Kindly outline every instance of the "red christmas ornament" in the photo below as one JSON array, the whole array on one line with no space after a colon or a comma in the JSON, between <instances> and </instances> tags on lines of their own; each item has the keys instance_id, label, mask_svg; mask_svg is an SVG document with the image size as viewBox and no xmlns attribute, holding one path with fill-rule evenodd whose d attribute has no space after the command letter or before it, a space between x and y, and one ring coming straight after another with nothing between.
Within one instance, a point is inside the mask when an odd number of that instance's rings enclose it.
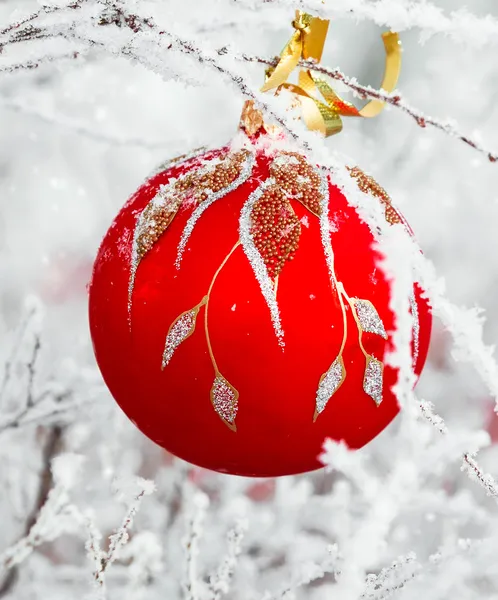
<instances>
[{"instance_id":1,"label":"red christmas ornament","mask_svg":"<svg viewBox=\"0 0 498 600\"><path fill-rule=\"evenodd\" d=\"M96 357L106 383L121 408L144 434L172 453L191 463L221 472L249 476L277 476L319 469L318 458L325 438L344 440L350 448L360 448L383 430L399 411L392 389L398 373L382 362L391 345L389 335L395 318L389 308L390 286L377 264L379 254L372 249L373 235L326 172L311 165L302 154L275 148L268 133L233 146L175 160L145 183L125 205L104 238L96 259L90 290L90 324ZM412 298L414 370L418 377L426 360L431 326L430 310L415 285ZM355 167L349 172L361 188L384 205L386 218L392 224L403 220L381 187Z\"/></svg>"}]
</instances>

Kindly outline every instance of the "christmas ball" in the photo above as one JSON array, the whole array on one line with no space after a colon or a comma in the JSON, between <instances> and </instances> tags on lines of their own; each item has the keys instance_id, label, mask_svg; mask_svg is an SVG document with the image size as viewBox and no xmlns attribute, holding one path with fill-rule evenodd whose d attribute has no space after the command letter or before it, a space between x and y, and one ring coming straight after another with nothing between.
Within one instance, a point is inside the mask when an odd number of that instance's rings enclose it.
<instances>
[{"instance_id":1,"label":"christmas ball","mask_svg":"<svg viewBox=\"0 0 498 600\"><path fill-rule=\"evenodd\" d=\"M384 363L395 318L389 307L390 284L377 264L380 255L372 246L373 234L326 172L266 133L250 138L241 133L230 146L179 158L162 167L127 202L106 234L95 261L89 297L90 326L96 358L105 381L120 407L144 434L170 452L191 463L220 472L257 477L294 474L320 468L319 458L325 438L345 441L350 448L360 448L380 433L398 413L398 404L392 390L398 372ZM431 325L430 310L416 283L410 300L413 323L412 353L414 373L419 377L427 355ZM389 223L404 223L383 188L355 167L349 173L358 186L383 206Z\"/></svg>"}]
</instances>

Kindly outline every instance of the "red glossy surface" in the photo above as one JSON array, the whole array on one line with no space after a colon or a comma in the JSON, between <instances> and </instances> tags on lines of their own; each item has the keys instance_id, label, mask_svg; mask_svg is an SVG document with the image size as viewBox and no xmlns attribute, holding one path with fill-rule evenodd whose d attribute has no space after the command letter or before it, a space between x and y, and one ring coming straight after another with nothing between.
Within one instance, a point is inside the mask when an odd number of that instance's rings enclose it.
<instances>
[{"instance_id":1,"label":"red glossy surface","mask_svg":"<svg viewBox=\"0 0 498 600\"><path fill-rule=\"evenodd\" d=\"M214 376L204 333L202 308L194 334L177 349L169 365L161 371L161 360L168 328L181 313L194 307L205 295L216 270L238 240L238 222L241 209L250 192L268 175L268 158L258 154L258 165L248 182L207 209L198 222L188 244L180 270L174 266L180 236L192 209L181 209L155 247L145 256L138 269L133 300L131 333L128 324L127 303L133 233L136 218L154 196L159 186L198 164L194 159L151 178L126 204L107 233L96 258L90 290L90 324L96 357L104 378L118 404L142 432L170 452L190 462L214 470L249 476L272 476L298 473L319 468L318 456L325 438L344 440L351 447L360 448L381 432L399 411L391 388L397 373L387 366L384 372L384 400L378 408L362 388L365 360L358 345L358 330L348 307L348 336L344 356L347 378L314 424L313 418L318 380L338 355L343 333L342 316L336 295L332 293L320 238L319 221L298 202L291 202L299 217L307 216L308 227L303 226L298 250L293 261L287 262L279 278L278 297L285 336L285 351L278 347L269 312L243 248L239 246L219 275L212 292L209 309L209 328L213 350L221 373L240 392L236 432L231 431L215 413L209 396ZM371 233L338 189L330 184L330 216L339 226L331 235L337 276L350 296L368 299L374 304L388 331L393 327L393 316L388 307L389 287L375 261ZM431 325L430 311L417 292L420 321L420 352L415 371L420 374L427 355ZM363 337L366 350L381 360L390 345L377 335L366 333Z\"/></svg>"}]
</instances>

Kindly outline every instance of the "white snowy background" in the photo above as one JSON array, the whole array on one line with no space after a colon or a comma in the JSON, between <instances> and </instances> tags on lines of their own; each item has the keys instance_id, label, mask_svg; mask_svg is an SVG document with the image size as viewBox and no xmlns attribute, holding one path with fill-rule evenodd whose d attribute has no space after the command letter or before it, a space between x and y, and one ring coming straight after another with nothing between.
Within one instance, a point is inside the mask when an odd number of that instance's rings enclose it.
<instances>
[{"instance_id":1,"label":"white snowy background","mask_svg":"<svg viewBox=\"0 0 498 600\"><path fill-rule=\"evenodd\" d=\"M429 361L409 410L365 449L352 454L330 443L324 459L332 468L307 475L270 480L253 480L213 474L175 460L142 436L124 417L103 384L93 356L87 321L87 285L98 243L120 207L159 162L202 145L219 146L234 135L244 98L228 77L163 42L152 32L133 34L127 23L99 27L94 19L114 2L84 0L82 7L45 14L40 1L1 0L0 31L38 10L43 15L30 25L48 27L49 38L8 43L24 26L0 35L0 361L0 598L31 599L105 598L130 600L309 599L498 599L498 490L491 476L498 476L498 418L493 412L498 386L496 359L487 348L498 338L498 162L430 126L421 129L411 116L391 105L375 121L346 120L343 133L326 141L312 140L320 152L341 153L377 178L406 217L446 289L433 285L444 323L435 321ZM491 151L498 152L498 6L495 0L473 0L467 10L460 0L439 0L437 5L405 0L127 0L119 3L125 13L152 17L160 29L194 42L201 50L244 78L256 93L263 80L264 66L238 60L242 54L272 58L289 38L294 9L302 7L332 19L323 64L341 70L366 85L379 86L384 65L380 34L389 26L401 32L404 51L399 89L407 103L438 120L455 119L460 130ZM423 400L446 421L446 428Z\"/></svg>"}]
</instances>

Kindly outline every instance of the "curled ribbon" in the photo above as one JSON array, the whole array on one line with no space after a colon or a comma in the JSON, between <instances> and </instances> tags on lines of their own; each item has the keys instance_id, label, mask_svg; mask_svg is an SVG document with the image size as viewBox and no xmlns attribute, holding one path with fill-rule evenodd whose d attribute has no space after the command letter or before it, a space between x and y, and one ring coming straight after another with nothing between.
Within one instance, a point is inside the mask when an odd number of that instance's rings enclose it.
<instances>
[{"instance_id":1,"label":"curled ribbon","mask_svg":"<svg viewBox=\"0 0 498 600\"><path fill-rule=\"evenodd\" d=\"M299 73L297 85L286 81L301 59L320 62L330 21L314 17L301 11L296 11L296 18L293 24L295 32L280 54L280 59L277 65L266 70L266 81L261 91L286 89L299 96L303 111L303 117L309 130L319 131L326 137L342 131L342 116L371 118L376 116L383 110L385 103L379 100L370 100L362 109L358 109L352 104L340 98L325 79L314 74L309 70L302 69ZM401 44L398 34L393 32L386 32L382 35L386 57L384 76L381 86L388 94L395 89L401 69ZM322 100L315 97L317 92L321 94Z\"/></svg>"}]
</instances>

